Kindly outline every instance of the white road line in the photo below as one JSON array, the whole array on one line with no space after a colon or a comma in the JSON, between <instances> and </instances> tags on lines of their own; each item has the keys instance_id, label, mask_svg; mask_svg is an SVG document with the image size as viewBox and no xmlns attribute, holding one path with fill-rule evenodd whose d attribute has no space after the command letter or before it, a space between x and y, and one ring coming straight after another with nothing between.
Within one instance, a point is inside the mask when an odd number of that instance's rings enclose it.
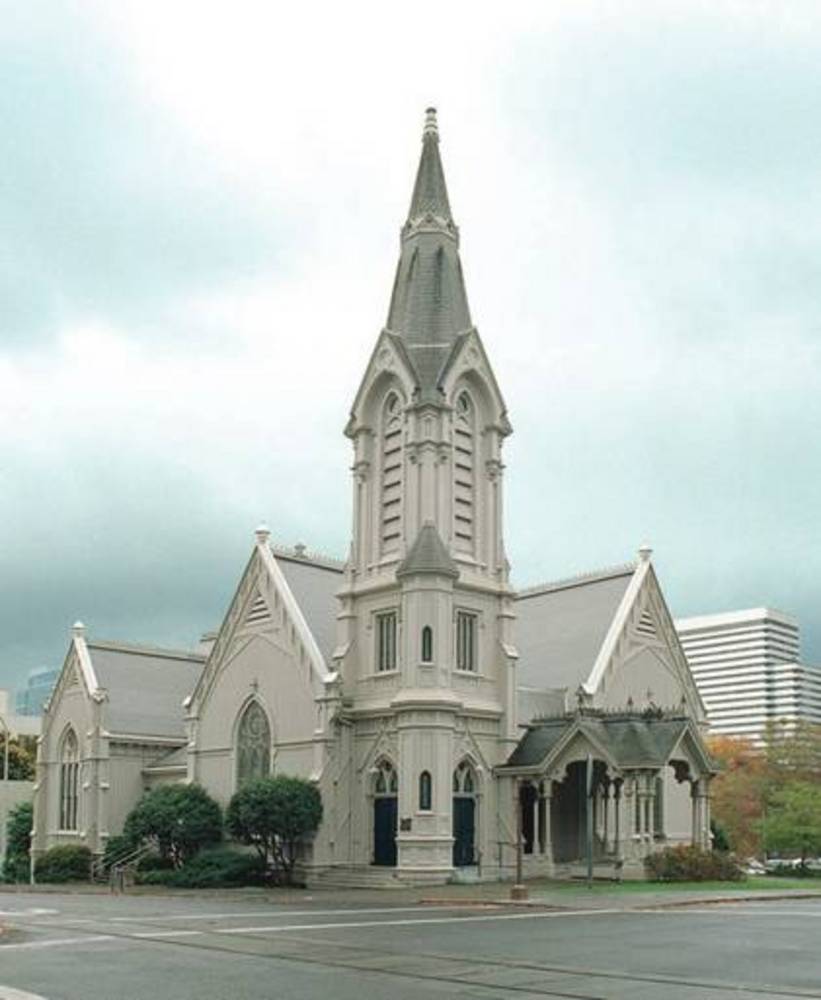
<instances>
[{"instance_id":1,"label":"white road line","mask_svg":"<svg viewBox=\"0 0 821 1000\"><path fill-rule=\"evenodd\" d=\"M7 986L0 985L0 1000L47 1000L43 997L29 992L23 991Z\"/></svg>"},{"instance_id":2,"label":"white road line","mask_svg":"<svg viewBox=\"0 0 821 1000\"><path fill-rule=\"evenodd\" d=\"M456 923L468 923L494 921L527 920L583 916L596 916L629 912L619 909L603 909L593 910L541 911L470 916L438 917L426 919L407 918L396 920L351 921L281 925L270 925L251 927L215 929L213 933L228 935L291 931L341 929L347 929L363 927L380 927Z\"/></svg>"},{"instance_id":3,"label":"white road line","mask_svg":"<svg viewBox=\"0 0 821 1000\"><path fill-rule=\"evenodd\" d=\"M56 939L48 939L40 941L16 943L11 943L0 946L0 953L11 950L23 950L63 946L78 944L84 944L93 942L110 941L116 940L116 938L110 935L94 935L81 937Z\"/></svg>"},{"instance_id":4,"label":"white road line","mask_svg":"<svg viewBox=\"0 0 821 1000\"><path fill-rule=\"evenodd\" d=\"M341 909L319 910L259 910L241 913L173 914L169 915L157 914L153 915L112 917L108 922L141 923L151 920L161 921L180 920L192 920L245 919L256 917L279 918L288 918L306 916L330 916L352 914L401 913L406 912L429 911L434 907L427 904L417 904L413 906L399 907L361 908L350 907ZM453 905L436 907L437 911L476 909L476 904ZM502 904L488 902L487 906L501 906Z\"/></svg>"},{"instance_id":5,"label":"white road line","mask_svg":"<svg viewBox=\"0 0 821 1000\"><path fill-rule=\"evenodd\" d=\"M196 930L167 930L165 931L160 930L148 932L134 932L128 936L138 938L169 938L198 936L207 932Z\"/></svg>"}]
</instances>

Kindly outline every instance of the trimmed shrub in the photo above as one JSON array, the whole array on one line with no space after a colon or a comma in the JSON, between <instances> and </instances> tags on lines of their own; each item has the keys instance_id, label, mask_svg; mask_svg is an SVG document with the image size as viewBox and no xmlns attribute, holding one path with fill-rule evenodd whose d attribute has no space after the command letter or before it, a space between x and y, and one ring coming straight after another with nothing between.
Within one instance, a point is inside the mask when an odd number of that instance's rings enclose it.
<instances>
[{"instance_id":1,"label":"trimmed shrub","mask_svg":"<svg viewBox=\"0 0 821 1000\"><path fill-rule=\"evenodd\" d=\"M72 844L53 847L48 850L38 858L35 864L35 880L45 883L54 883L83 880L88 880L90 876L90 869L92 857L89 849L83 845Z\"/></svg>"},{"instance_id":2,"label":"trimmed shrub","mask_svg":"<svg viewBox=\"0 0 821 1000\"><path fill-rule=\"evenodd\" d=\"M645 867L649 878L654 881L672 882L677 881L741 881L746 877L734 857L729 854L713 850L704 850L698 847L687 845L678 845L664 849L645 858Z\"/></svg>"},{"instance_id":3,"label":"trimmed shrub","mask_svg":"<svg viewBox=\"0 0 821 1000\"><path fill-rule=\"evenodd\" d=\"M225 888L264 884L266 877L266 864L258 854L243 853L225 848L217 848L202 852L178 869L165 869L137 870L136 880L139 885L159 885L180 888Z\"/></svg>"},{"instance_id":4,"label":"trimmed shrub","mask_svg":"<svg viewBox=\"0 0 821 1000\"><path fill-rule=\"evenodd\" d=\"M222 814L219 806L200 785L161 785L146 793L126 819L123 834L136 845L145 843L153 845L163 859L169 859L179 869L203 848L218 843L222 837Z\"/></svg>"}]
</instances>

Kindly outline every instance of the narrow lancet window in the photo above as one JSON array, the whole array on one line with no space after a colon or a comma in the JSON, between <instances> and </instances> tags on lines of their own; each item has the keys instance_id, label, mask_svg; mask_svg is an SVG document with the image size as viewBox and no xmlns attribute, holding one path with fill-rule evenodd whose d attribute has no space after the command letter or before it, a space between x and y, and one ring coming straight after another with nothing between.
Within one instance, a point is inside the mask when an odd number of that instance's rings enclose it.
<instances>
[{"instance_id":1,"label":"narrow lancet window","mask_svg":"<svg viewBox=\"0 0 821 1000\"><path fill-rule=\"evenodd\" d=\"M424 626L422 630L421 643L421 662L428 664L433 663L433 632L431 626Z\"/></svg>"},{"instance_id":2,"label":"narrow lancet window","mask_svg":"<svg viewBox=\"0 0 821 1000\"><path fill-rule=\"evenodd\" d=\"M420 773L419 784L419 811L430 811L432 807L432 778L430 772L426 770Z\"/></svg>"},{"instance_id":3,"label":"narrow lancet window","mask_svg":"<svg viewBox=\"0 0 821 1000\"><path fill-rule=\"evenodd\" d=\"M79 767L79 750L77 738L73 730L68 730L62 742L60 758L60 830L76 831L78 823L78 789Z\"/></svg>"}]
</instances>

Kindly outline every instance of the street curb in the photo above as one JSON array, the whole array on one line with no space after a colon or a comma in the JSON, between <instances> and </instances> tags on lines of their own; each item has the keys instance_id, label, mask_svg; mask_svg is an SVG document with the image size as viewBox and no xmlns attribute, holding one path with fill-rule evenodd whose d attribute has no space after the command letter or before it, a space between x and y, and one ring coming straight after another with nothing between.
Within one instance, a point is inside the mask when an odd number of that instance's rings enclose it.
<instances>
[{"instance_id":1,"label":"street curb","mask_svg":"<svg viewBox=\"0 0 821 1000\"><path fill-rule=\"evenodd\" d=\"M821 891L804 891L798 890L792 893L767 892L741 896L704 896L695 898L639 903L634 906L626 905L622 907L625 911L633 909L669 909L740 902L759 902L787 900L821 899ZM497 907L502 906L551 910L556 912L585 909L595 912L599 908L578 903L564 905L536 899L522 900L512 900L508 898L473 900L456 897L422 897L417 901L421 905L448 907ZM607 901L612 906L622 901L614 899Z\"/></svg>"}]
</instances>

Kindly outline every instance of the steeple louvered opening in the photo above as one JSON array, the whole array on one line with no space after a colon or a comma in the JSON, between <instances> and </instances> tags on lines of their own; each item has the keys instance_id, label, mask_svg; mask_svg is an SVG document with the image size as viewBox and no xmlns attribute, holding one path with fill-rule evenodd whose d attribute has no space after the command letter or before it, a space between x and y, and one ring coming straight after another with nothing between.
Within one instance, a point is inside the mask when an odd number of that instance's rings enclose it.
<instances>
[{"instance_id":1,"label":"steeple louvered opening","mask_svg":"<svg viewBox=\"0 0 821 1000\"><path fill-rule=\"evenodd\" d=\"M458 397L455 410L453 452L454 494L454 536L456 549L473 555L475 543L475 409L468 393L463 391Z\"/></svg>"},{"instance_id":2,"label":"steeple louvered opening","mask_svg":"<svg viewBox=\"0 0 821 1000\"><path fill-rule=\"evenodd\" d=\"M399 396L395 393L390 393L386 399L383 411L381 469L380 527L380 542L382 554L398 552L400 547L402 527L403 487L403 413Z\"/></svg>"}]
</instances>

